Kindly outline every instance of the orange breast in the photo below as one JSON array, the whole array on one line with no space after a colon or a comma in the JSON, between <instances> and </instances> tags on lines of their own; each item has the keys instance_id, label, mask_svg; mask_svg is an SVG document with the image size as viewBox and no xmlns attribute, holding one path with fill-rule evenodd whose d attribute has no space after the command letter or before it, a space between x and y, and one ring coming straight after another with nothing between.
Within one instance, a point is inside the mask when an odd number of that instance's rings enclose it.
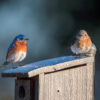
<instances>
[{"instance_id":1,"label":"orange breast","mask_svg":"<svg viewBox=\"0 0 100 100\"><path fill-rule=\"evenodd\" d=\"M17 42L16 40L14 47L16 49L16 53L20 51L27 52L27 44L26 46L27 41L21 42Z\"/></svg>"},{"instance_id":2,"label":"orange breast","mask_svg":"<svg viewBox=\"0 0 100 100\"><path fill-rule=\"evenodd\" d=\"M78 47L81 48L86 48L91 47L92 43L90 37L88 37L84 39L80 39L78 42Z\"/></svg>"},{"instance_id":3,"label":"orange breast","mask_svg":"<svg viewBox=\"0 0 100 100\"><path fill-rule=\"evenodd\" d=\"M20 42L16 41L13 47L14 48L11 48L7 55L7 58L9 58L12 54L20 52L20 51L27 52L27 48L26 41L22 42Z\"/></svg>"}]
</instances>

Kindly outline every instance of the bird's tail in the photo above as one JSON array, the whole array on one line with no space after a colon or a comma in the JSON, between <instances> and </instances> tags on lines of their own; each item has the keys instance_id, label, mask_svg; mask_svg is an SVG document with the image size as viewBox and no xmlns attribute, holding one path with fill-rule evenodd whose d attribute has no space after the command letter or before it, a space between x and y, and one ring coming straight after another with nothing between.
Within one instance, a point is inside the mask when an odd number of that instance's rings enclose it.
<instances>
[{"instance_id":1,"label":"bird's tail","mask_svg":"<svg viewBox=\"0 0 100 100\"><path fill-rule=\"evenodd\" d=\"M10 63L6 61L6 63L5 61L3 65L8 65Z\"/></svg>"},{"instance_id":2,"label":"bird's tail","mask_svg":"<svg viewBox=\"0 0 100 100\"><path fill-rule=\"evenodd\" d=\"M0 66L0 68L2 68L9 64L9 62L4 62L4 64Z\"/></svg>"}]
</instances>

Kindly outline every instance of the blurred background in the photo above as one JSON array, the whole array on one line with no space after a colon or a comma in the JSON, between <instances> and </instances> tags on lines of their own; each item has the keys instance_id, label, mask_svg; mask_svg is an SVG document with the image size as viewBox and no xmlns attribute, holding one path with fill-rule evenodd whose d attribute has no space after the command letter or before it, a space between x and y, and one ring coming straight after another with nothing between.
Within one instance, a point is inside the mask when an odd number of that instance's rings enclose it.
<instances>
[{"instance_id":1,"label":"blurred background","mask_svg":"<svg viewBox=\"0 0 100 100\"><path fill-rule=\"evenodd\" d=\"M78 30L83 29L87 30L89 35L91 36L92 41L96 44L97 50L96 60L95 91L95 100L100 100L100 66L99 68L100 62L99 60L100 58L100 10L99 1L97 0L47 0L0 0L0 66L5 61L6 53L7 53L7 49L9 45L12 41L15 36L19 34L24 34L31 40L29 41L28 42L28 53L27 58L21 63L24 64L33 63L33 62L41 60L55 57L69 55L73 55L70 51L69 47L73 38L78 31ZM10 78L0 78L0 100L14 100L14 79ZM1 72L5 69L0 69L0 73Z\"/></svg>"}]
</instances>

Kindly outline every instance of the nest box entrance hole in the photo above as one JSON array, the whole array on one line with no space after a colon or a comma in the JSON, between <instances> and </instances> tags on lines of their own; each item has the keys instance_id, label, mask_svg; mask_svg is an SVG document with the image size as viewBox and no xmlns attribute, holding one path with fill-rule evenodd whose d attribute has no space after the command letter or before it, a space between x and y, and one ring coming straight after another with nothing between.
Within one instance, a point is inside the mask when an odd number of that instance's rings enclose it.
<instances>
[{"instance_id":1,"label":"nest box entrance hole","mask_svg":"<svg viewBox=\"0 0 100 100\"><path fill-rule=\"evenodd\" d=\"M39 88L38 82L38 78L36 77L32 78L26 79L17 79L15 82L15 100L38 100L38 86Z\"/></svg>"},{"instance_id":2,"label":"nest box entrance hole","mask_svg":"<svg viewBox=\"0 0 100 100\"><path fill-rule=\"evenodd\" d=\"M20 98L24 98L25 96L25 90L24 86L20 86L19 89L19 96Z\"/></svg>"}]
</instances>

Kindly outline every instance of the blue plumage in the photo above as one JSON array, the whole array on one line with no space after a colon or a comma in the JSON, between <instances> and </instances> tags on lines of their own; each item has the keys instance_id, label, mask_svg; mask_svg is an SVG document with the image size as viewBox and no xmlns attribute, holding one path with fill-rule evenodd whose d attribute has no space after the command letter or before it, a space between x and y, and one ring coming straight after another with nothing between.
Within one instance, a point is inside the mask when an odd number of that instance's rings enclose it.
<instances>
[{"instance_id":1,"label":"blue plumage","mask_svg":"<svg viewBox=\"0 0 100 100\"><path fill-rule=\"evenodd\" d=\"M17 39L21 38L25 39L27 37L25 36L26 35L20 34L16 36L11 44L9 45L7 53L8 55L8 53L11 49L11 47L12 49L14 45L14 41L19 40ZM6 57L7 59L7 56Z\"/></svg>"},{"instance_id":2,"label":"blue plumage","mask_svg":"<svg viewBox=\"0 0 100 100\"><path fill-rule=\"evenodd\" d=\"M14 38L12 42L9 46L7 52L6 60L3 65L7 65L7 64L11 63L22 62L20 61L24 60L25 56L26 58L27 50L27 40L28 40L30 39L26 38L26 36L22 34L17 35L15 38ZM15 47L15 48L12 47L16 46ZM17 50L18 52L16 52ZM16 44L16 45L15 46L15 44ZM20 51L18 51L18 50L19 50Z\"/></svg>"},{"instance_id":3,"label":"blue plumage","mask_svg":"<svg viewBox=\"0 0 100 100\"><path fill-rule=\"evenodd\" d=\"M14 46L14 42L12 42L9 47L8 50L8 51Z\"/></svg>"},{"instance_id":4,"label":"blue plumage","mask_svg":"<svg viewBox=\"0 0 100 100\"><path fill-rule=\"evenodd\" d=\"M20 38L26 39L24 38L26 38L25 35L21 34L19 34L19 35L15 37L13 41L10 45L7 52L14 46L14 41L19 39Z\"/></svg>"},{"instance_id":5,"label":"blue plumage","mask_svg":"<svg viewBox=\"0 0 100 100\"><path fill-rule=\"evenodd\" d=\"M26 39L25 38L27 37L25 35L21 34L20 34L13 39L16 40L20 38Z\"/></svg>"}]
</instances>

